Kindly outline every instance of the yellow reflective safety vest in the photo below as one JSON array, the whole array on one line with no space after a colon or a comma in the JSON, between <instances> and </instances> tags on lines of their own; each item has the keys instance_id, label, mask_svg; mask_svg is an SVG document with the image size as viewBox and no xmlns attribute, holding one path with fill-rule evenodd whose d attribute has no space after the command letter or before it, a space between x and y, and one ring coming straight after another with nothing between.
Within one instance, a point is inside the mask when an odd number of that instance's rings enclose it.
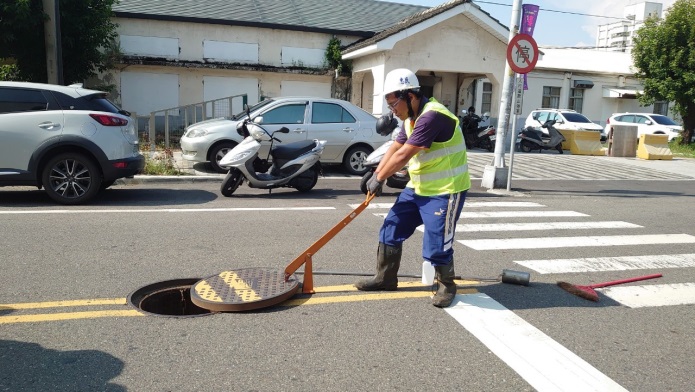
<instances>
[{"instance_id":1,"label":"yellow reflective safety vest","mask_svg":"<svg viewBox=\"0 0 695 392\"><path fill-rule=\"evenodd\" d=\"M410 159L408 168L411 179L407 186L413 188L416 194L423 196L431 196L457 193L470 189L471 183L468 168L466 147L460 127L458 118L445 107L434 99L430 98L419 115L418 119L427 111L433 110L449 117L455 121L455 128L452 138L444 142L433 142L429 150L423 150ZM414 123L406 120L404 124L406 133L409 138L413 134Z\"/></svg>"}]
</instances>

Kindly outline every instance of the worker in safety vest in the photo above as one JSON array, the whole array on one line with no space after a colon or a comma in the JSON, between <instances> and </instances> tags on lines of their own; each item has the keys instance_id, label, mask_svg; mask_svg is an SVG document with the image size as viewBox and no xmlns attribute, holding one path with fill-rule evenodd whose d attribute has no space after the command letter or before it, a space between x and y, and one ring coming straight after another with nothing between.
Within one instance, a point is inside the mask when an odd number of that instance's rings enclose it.
<instances>
[{"instance_id":1,"label":"worker in safety vest","mask_svg":"<svg viewBox=\"0 0 695 392\"><path fill-rule=\"evenodd\" d=\"M455 228L463 207L466 194L471 185L467 161L467 155L458 117L434 99L422 95L417 77L409 69L395 69L387 74L384 85L384 94L387 106L404 123L403 129L384 156L367 185L369 193L380 196L385 179L408 164L411 179L390 210L380 230L377 258L377 271L374 277L355 283L357 289L366 291L377 290L396 290L398 283L397 274L400 264L403 242L412 235L417 227L424 224L422 255L425 260L433 265L439 286L432 300L433 306L446 307L452 303L456 293L454 278L453 249Z\"/></svg>"}]
</instances>

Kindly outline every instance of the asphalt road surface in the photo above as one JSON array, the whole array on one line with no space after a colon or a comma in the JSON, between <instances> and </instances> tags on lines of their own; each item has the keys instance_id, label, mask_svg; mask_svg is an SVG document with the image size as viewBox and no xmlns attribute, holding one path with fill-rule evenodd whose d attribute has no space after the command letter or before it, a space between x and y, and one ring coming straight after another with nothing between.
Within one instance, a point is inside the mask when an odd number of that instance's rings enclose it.
<instances>
[{"instance_id":1,"label":"asphalt road surface","mask_svg":"<svg viewBox=\"0 0 695 392\"><path fill-rule=\"evenodd\" d=\"M653 181L516 180L512 194L495 194L476 187L470 190L457 231L455 250L456 272L464 277L454 306L444 310L430 305L431 288L405 277L398 292L362 294L351 287L357 276L314 275L315 295L299 295L278 305L257 310L190 317L161 317L135 309L125 299L141 287L176 279L194 280L244 268L283 268L364 201L356 178L321 178L313 192L302 194L287 188L268 192L241 187L231 199L219 195L219 182L145 183L113 186L89 206L69 207L54 205L42 191L18 188L0 188L0 282L0 390L107 391L362 391L366 390L471 391L681 391L692 390L695 343L695 230L691 221L695 187L688 177ZM376 263L377 231L397 191L387 190L312 257L314 270L372 274ZM558 288L558 280L582 286L650 274L663 274L658 278L597 289L600 300L593 303ZM418 231L405 243L401 274L420 274L422 234ZM496 278L506 269L530 273L530 286L482 281L478 278Z\"/></svg>"}]
</instances>

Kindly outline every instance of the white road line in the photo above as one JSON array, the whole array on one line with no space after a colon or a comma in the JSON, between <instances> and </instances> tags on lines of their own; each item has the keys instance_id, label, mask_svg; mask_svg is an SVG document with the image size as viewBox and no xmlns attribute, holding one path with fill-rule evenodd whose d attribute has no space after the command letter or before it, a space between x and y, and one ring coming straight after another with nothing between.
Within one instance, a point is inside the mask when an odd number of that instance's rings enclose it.
<instances>
[{"instance_id":1,"label":"white road line","mask_svg":"<svg viewBox=\"0 0 695 392\"><path fill-rule=\"evenodd\" d=\"M544 205L532 202L472 202L466 201L464 204L464 208L475 208L498 207L524 208L539 207L545 207ZM390 209L393 205L393 203L370 203L367 209ZM360 204L349 204L349 207L353 208L357 208Z\"/></svg>"},{"instance_id":2,"label":"white road line","mask_svg":"<svg viewBox=\"0 0 695 392\"><path fill-rule=\"evenodd\" d=\"M476 212L471 212L463 211L460 218L536 218L559 217L585 217L589 215L573 211L498 211Z\"/></svg>"},{"instance_id":3,"label":"white road line","mask_svg":"<svg viewBox=\"0 0 695 392\"><path fill-rule=\"evenodd\" d=\"M667 284L601 288L603 289L596 289L612 299L622 304L631 308L682 305L690 305L695 304L695 283L680 283L676 284Z\"/></svg>"},{"instance_id":4,"label":"white road line","mask_svg":"<svg viewBox=\"0 0 695 392\"><path fill-rule=\"evenodd\" d=\"M502 239L458 240L458 242L475 250L531 249L577 247L610 246L633 245L662 244L687 243L695 243L695 237L687 234L663 234L659 235L631 235L603 236L561 237L546 237Z\"/></svg>"},{"instance_id":5,"label":"white road line","mask_svg":"<svg viewBox=\"0 0 695 392\"><path fill-rule=\"evenodd\" d=\"M570 273L629 270L650 269L681 268L690 268L695 267L695 254L676 254L674 255L653 255L631 256L586 258L564 259L534 260L514 261L518 264L533 270L541 274Z\"/></svg>"},{"instance_id":6,"label":"white road line","mask_svg":"<svg viewBox=\"0 0 695 392\"><path fill-rule=\"evenodd\" d=\"M577 391L587 392L596 391L625 391L627 390L602 373L578 356L482 292L477 294L457 295L451 307L444 310L478 339L535 389L540 392Z\"/></svg>"},{"instance_id":7,"label":"white road line","mask_svg":"<svg viewBox=\"0 0 695 392\"><path fill-rule=\"evenodd\" d=\"M491 218L536 218L559 217L587 217L589 215L573 211L499 211L477 212L469 212L464 210L459 218L464 219ZM387 213L375 213L375 215L385 217Z\"/></svg>"},{"instance_id":8,"label":"white road line","mask_svg":"<svg viewBox=\"0 0 695 392\"><path fill-rule=\"evenodd\" d=\"M483 224L461 224L456 226L456 232L481 232L504 231L527 231L550 230L559 230L566 229L570 230L579 229L597 229L628 228L641 228L642 226L626 222L618 221L597 221L593 222L550 222L528 223L505 223Z\"/></svg>"},{"instance_id":9,"label":"white road line","mask_svg":"<svg viewBox=\"0 0 695 392\"><path fill-rule=\"evenodd\" d=\"M246 208L192 208L188 209L184 208L178 209L109 209L87 210L30 210L8 211L0 211L0 215L5 214L73 214L96 213L166 213L189 212L229 212L252 211L298 211L321 210L335 210L335 207L291 207L281 208L283 207L257 208L250 207Z\"/></svg>"}]
</instances>

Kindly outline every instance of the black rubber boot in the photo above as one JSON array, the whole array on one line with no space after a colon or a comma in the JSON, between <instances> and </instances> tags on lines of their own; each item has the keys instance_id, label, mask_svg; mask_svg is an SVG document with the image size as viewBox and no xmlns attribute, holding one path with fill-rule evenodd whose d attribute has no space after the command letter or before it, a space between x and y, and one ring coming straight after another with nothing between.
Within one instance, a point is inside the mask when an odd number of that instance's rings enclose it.
<instances>
[{"instance_id":1,"label":"black rubber boot","mask_svg":"<svg viewBox=\"0 0 695 392\"><path fill-rule=\"evenodd\" d=\"M457 289L456 284L454 281L455 274L453 261L447 265L441 266L435 266L436 279L439 284L438 290L432 299L432 305L439 307L446 307L450 306L456 294Z\"/></svg>"},{"instance_id":2,"label":"black rubber boot","mask_svg":"<svg viewBox=\"0 0 695 392\"><path fill-rule=\"evenodd\" d=\"M398 282L397 275L400 264L402 246L390 246L380 242L377 253L377 272L375 276L369 279L362 280L355 283L355 287L359 290L364 291L375 291L380 290L389 291L393 291L397 289Z\"/></svg>"}]
</instances>

